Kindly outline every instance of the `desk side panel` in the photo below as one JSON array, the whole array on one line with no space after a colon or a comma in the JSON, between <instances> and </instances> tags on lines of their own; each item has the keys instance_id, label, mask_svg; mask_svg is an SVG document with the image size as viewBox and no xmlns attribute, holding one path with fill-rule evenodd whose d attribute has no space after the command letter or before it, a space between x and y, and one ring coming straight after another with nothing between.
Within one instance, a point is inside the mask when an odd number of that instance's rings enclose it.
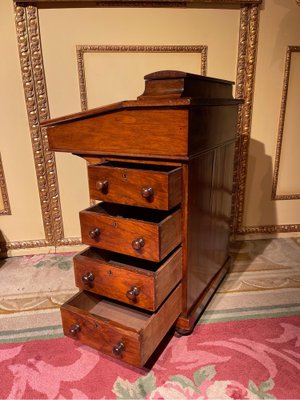
<instances>
[{"instance_id":1,"label":"desk side panel","mask_svg":"<svg viewBox=\"0 0 300 400\"><path fill-rule=\"evenodd\" d=\"M210 286L212 282L220 270L227 261L229 252L228 248L230 228L231 204L233 172L234 142L227 144L191 160L189 164L189 193L188 216L188 243L187 254L188 264L186 277L187 281L187 314L196 305L203 294Z\"/></svg>"},{"instance_id":2,"label":"desk side panel","mask_svg":"<svg viewBox=\"0 0 300 400\"><path fill-rule=\"evenodd\" d=\"M234 140L237 130L237 115L238 105L208 105L204 106L195 106L190 109L189 120L189 155L191 156L220 146L229 141Z\"/></svg>"}]
</instances>

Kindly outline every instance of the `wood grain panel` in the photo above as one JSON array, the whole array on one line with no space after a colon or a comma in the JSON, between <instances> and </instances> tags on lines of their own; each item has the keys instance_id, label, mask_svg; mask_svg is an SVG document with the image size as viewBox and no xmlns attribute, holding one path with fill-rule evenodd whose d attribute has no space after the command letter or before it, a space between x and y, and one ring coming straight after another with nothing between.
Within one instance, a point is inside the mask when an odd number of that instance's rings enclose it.
<instances>
[{"instance_id":1,"label":"wood grain panel","mask_svg":"<svg viewBox=\"0 0 300 400\"><path fill-rule=\"evenodd\" d=\"M147 361L163 338L169 330L176 320L181 312L182 308L182 288L180 283L177 287L165 302L160 308L158 312L150 319L143 333L142 352L141 360L143 365Z\"/></svg>"},{"instance_id":2,"label":"wood grain panel","mask_svg":"<svg viewBox=\"0 0 300 400\"><path fill-rule=\"evenodd\" d=\"M188 291L187 308L190 309L197 301L202 293L218 273L225 263L228 258L229 225L230 223L231 211L233 172L233 167L234 141L218 148L192 160L189 164L189 184L188 229L188 264L187 275Z\"/></svg>"},{"instance_id":3,"label":"wood grain panel","mask_svg":"<svg viewBox=\"0 0 300 400\"><path fill-rule=\"evenodd\" d=\"M74 267L76 286L131 305L152 311L154 312L180 280L182 275L182 249L178 250L165 261L160 263L151 262L101 250L90 248L74 257ZM127 293L134 287L138 288L139 292L135 299L128 298ZM85 280L85 284L82 278L91 274L93 275L93 280Z\"/></svg>"},{"instance_id":4,"label":"wood grain panel","mask_svg":"<svg viewBox=\"0 0 300 400\"><path fill-rule=\"evenodd\" d=\"M135 365L140 367L144 365L177 318L181 311L181 285L179 285L170 295L156 313L148 313L124 306L122 304L106 300L102 297L86 292L81 292L73 297L61 307L64 334L105 353L114 356L113 348L122 342L124 346L124 350L120 354L118 358L130 364ZM72 335L72 329L76 325L80 326Z\"/></svg>"},{"instance_id":5,"label":"wood grain panel","mask_svg":"<svg viewBox=\"0 0 300 400\"><path fill-rule=\"evenodd\" d=\"M160 255L161 259L167 256L173 248L181 243L181 209L176 211L170 216L163 221L160 225L160 244L159 242L160 250Z\"/></svg>"},{"instance_id":6,"label":"wood grain panel","mask_svg":"<svg viewBox=\"0 0 300 400\"><path fill-rule=\"evenodd\" d=\"M212 106L193 107L190 112L189 122L191 128L189 136L189 154L196 154L219 146L225 142L235 138L237 130L237 110L238 104L235 105L219 106L218 105Z\"/></svg>"},{"instance_id":7,"label":"wood grain panel","mask_svg":"<svg viewBox=\"0 0 300 400\"><path fill-rule=\"evenodd\" d=\"M80 212L80 217L82 237L83 243L92 246L129 255L134 257L143 258L153 261L160 261L170 253L181 241L181 233L180 229L181 217L181 210L171 213L164 211L142 209L138 207L123 206L115 204L103 203L102 204ZM134 249L132 245L134 239L142 238L145 244L138 250ZM99 235L91 239L90 232L96 228L100 230Z\"/></svg>"},{"instance_id":8,"label":"wood grain panel","mask_svg":"<svg viewBox=\"0 0 300 400\"><path fill-rule=\"evenodd\" d=\"M136 156L141 155L149 157L157 155L164 156L185 156L187 153L187 132L188 126L187 110L152 109L150 110L124 110L90 118L82 119L48 128L49 145L52 150L77 153L82 154L116 154L120 155L133 154ZM172 145L170 149L170 142Z\"/></svg>"},{"instance_id":9,"label":"wood grain panel","mask_svg":"<svg viewBox=\"0 0 300 400\"><path fill-rule=\"evenodd\" d=\"M89 166L88 169L90 196L93 199L124 204L158 209L167 210L180 203L181 199L181 172L180 168L169 167L160 165L146 165L130 163L111 162L96 166ZM142 194L142 190L151 188L153 194L146 198ZM107 187L99 190L99 182L107 182Z\"/></svg>"}]
</instances>

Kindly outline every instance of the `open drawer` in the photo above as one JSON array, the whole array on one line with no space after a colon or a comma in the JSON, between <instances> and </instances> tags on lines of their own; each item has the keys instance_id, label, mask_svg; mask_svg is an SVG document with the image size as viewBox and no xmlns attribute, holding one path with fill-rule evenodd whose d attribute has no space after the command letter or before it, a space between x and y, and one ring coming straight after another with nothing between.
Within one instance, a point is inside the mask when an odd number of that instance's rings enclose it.
<instances>
[{"instance_id":1,"label":"open drawer","mask_svg":"<svg viewBox=\"0 0 300 400\"><path fill-rule=\"evenodd\" d=\"M73 297L61 307L64 334L79 340L84 344L95 348L105 353L118 358L130 364L140 367L144 365L178 317L181 312L182 291L180 283L158 310L154 314L147 312L138 310L132 307L108 300L98 295L84 291L77 294Z\"/></svg>"},{"instance_id":2,"label":"open drawer","mask_svg":"<svg viewBox=\"0 0 300 400\"><path fill-rule=\"evenodd\" d=\"M120 254L94 248L89 248L74 257L74 266L76 286L83 289L141 308L151 311L155 311L178 283L182 277L182 249L180 248L175 251L166 259L158 263L131 257Z\"/></svg>"},{"instance_id":3,"label":"open drawer","mask_svg":"<svg viewBox=\"0 0 300 400\"><path fill-rule=\"evenodd\" d=\"M82 241L84 244L136 257L158 262L165 258L173 249L181 243L181 208L171 212L124 205L112 203L101 203L97 205L80 212L80 218Z\"/></svg>"},{"instance_id":4,"label":"open drawer","mask_svg":"<svg viewBox=\"0 0 300 400\"><path fill-rule=\"evenodd\" d=\"M113 161L108 161L99 165L89 165L88 172L90 196L93 199L111 202L157 209L168 210L181 203L182 189L182 184L181 167L176 166Z\"/></svg>"}]
</instances>

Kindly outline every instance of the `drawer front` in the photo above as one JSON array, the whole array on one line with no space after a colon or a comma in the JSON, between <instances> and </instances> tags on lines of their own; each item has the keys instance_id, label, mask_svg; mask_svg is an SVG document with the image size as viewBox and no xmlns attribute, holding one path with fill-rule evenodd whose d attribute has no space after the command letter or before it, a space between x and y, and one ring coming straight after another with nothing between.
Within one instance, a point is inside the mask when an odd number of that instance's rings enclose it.
<instances>
[{"instance_id":1,"label":"drawer front","mask_svg":"<svg viewBox=\"0 0 300 400\"><path fill-rule=\"evenodd\" d=\"M155 311L182 278L182 249L180 248L163 263L155 263L124 256L101 250L89 249L74 257L74 267L76 286L83 289L144 309L151 311Z\"/></svg>"},{"instance_id":2,"label":"drawer front","mask_svg":"<svg viewBox=\"0 0 300 400\"><path fill-rule=\"evenodd\" d=\"M181 192L182 188L181 179L181 168L168 166L150 165L123 163L112 163L111 166L106 166L106 164L88 167L88 173L90 196L93 199L124 204L164 210L169 210L181 202Z\"/></svg>"},{"instance_id":3,"label":"drawer front","mask_svg":"<svg viewBox=\"0 0 300 400\"><path fill-rule=\"evenodd\" d=\"M91 212L90 209L80 212L80 219L82 239L84 244L136 257L158 262L168 255L181 241L181 210L177 210L158 223L151 223L139 220L119 217L113 217L103 213ZM97 206L100 210L102 206Z\"/></svg>"},{"instance_id":4,"label":"drawer front","mask_svg":"<svg viewBox=\"0 0 300 400\"><path fill-rule=\"evenodd\" d=\"M141 347L138 333L116 327L111 327L108 322L99 319L81 311L80 309L67 309L66 306L61 306L61 313L64 335L68 336L100 351L114 357L119 358L128 363L139 366L141 363ZM124 350L117 353L117 349L122 342L124 346Z\"/></svg>"},{"instance_id":5,"label":"drawer front","mask_svg":"<svg viewBox=\"0 0 300 400\"><path fill-rule=\"evenodd\" d=\"M61 307L61 311L64 333L65 335L81 341L83 343L122 360L130 364L135 365L140 367L144 365L174 323L180 314L182 309L182 292L181 285L178 285L167 299L161 306L156 313L145 313L125 306L119 303L113 303L103 298L84 291L79 293L72 298Z\"/></svg>"}]
</instances>

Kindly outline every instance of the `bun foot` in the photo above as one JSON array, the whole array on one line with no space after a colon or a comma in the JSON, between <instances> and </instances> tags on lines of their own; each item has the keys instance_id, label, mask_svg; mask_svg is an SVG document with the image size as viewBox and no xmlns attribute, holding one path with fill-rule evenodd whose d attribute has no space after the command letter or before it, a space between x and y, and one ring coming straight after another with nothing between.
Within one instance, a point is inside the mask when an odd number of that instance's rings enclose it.
<instances>
[{"instance_id":1,"label":"bun foot","mask_svg":"<svg viewBox=\"0 0 300 400\"><path fill-rule=\"evenodd\" d=\"M178 338L192 334L193 330L194 329L187 330L180 328L176 328L175 331L174 336Z\"/></svg>"}]
</instances>

